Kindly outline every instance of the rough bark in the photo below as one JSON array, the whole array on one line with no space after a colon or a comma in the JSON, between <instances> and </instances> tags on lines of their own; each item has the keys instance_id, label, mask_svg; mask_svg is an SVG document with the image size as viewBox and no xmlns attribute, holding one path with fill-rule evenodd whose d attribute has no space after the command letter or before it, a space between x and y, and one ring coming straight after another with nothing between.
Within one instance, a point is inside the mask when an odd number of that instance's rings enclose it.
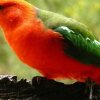
<instances>
[{"instance_id":1,"label":"rough bark","mask_svg":"<svg viewBox=\"0 0 100 100\"><path fill-rule=\"evenodd\" d=\"M0 76L0 100L89 100L89 92L90 92L88 88L86 90L86 85L85 83L77 82L71 85L66 85L62 83L56 82L54 80L50 80L44 77L38 77L40 76L34 77L33 78L33 79L29 81L28 81L25 79L17 80L17 76ZM94 85L93 90L93 100L100 100L100 85Z\"/></svg>"}]
</instances>

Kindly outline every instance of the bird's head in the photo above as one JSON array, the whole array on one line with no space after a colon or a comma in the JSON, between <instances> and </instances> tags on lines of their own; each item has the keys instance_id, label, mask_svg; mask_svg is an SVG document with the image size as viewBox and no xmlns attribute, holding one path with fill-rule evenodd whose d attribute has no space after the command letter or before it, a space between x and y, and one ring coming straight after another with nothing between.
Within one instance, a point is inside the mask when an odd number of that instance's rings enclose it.
<instances>
[{"instance_id":1,"label":"bird's head","mask_svg":"<svg viewBox=\"0 0 100 100\"><path fill-rule=\"evenodd\" d=\"M35 13L35 11L32 5L31 5L25 1L23 0L0 0L0 24L1 28L4 28L2 29L6 31L11 30L12 30L19 26L21 25L19 24L22 24L26 19L26 21L30 18L32 17L30 16L34 17Z\"/></svg>"}]
</instances>

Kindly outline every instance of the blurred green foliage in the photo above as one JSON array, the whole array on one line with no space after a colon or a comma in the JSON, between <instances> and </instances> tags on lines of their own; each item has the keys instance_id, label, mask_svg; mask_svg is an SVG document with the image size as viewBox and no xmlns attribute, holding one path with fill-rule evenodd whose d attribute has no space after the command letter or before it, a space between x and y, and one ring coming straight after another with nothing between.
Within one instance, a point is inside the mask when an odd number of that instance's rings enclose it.
<instances>
[{"instance_id":1,"label":"blurred green foliage","mask_svg":"<svg viewBox=\"0 0 100 100\"><path fill-rule=\"evenodd\" d=\"M100 31L100 0L26 0L29 2L33 4L37 7L43 9L51 11L65 15L65 16L73 18L87 25L91 31L95 34L100 38L100 33L99 35ZM24 64L19 60L11 49L6 42L2 34L0 34L0 74L15 74L19 76L20 78L23 77L30 78L34 75L38 75L39 73L28 66Z\"/></svg>"}]
</instances>

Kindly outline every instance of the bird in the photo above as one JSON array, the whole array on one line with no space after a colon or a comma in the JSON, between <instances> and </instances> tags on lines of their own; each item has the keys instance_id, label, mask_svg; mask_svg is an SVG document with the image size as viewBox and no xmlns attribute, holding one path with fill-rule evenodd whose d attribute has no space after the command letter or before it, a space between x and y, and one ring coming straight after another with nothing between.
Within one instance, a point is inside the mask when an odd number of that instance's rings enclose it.
<instances>
[{"instance_id":1,"label":"bird","mask_svg":"<svg viewBox=\"0 0 100 100\"><path fill-rule=\"evenodd\" d=\"M12 49L21 61L26 64L40 72L42 75L50 79L71 79L82 82L85 82L88 78L95 82L95 83L100 84L100 43L98 38L83 24L75 20L76 19L69 18L66 16L52 12L40 9L31 4L24 0L0 0L0 27L3 31L3 34L7 42Z\"/></svg>"}]
</instances>

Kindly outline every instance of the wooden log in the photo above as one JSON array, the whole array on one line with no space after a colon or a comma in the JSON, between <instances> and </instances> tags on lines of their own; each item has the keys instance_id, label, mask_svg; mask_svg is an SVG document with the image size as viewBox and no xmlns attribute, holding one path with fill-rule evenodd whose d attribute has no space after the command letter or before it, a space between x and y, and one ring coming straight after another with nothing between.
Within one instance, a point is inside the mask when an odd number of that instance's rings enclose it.
<instances>
[{"instance_id":1,"label":"wooden log","mask_svg":"<svg viewBox=\"0 0 100 100\"><path fill-rule=\"evenodd\" d=\"M85 83L77 82L73 84L69 85L66 85L62 83L54 81L55 80L51 80L44 77L38 77L40 76L34 77L33 78L33 79L29 81L28 81L25 79L17 80L17 76L8 76L4 75L6 76L0 76L0 100L89 100L89 91L86 92L86 85ZM93 100L100 100L100 85L95 85L93 89Z\"/></svg>"}]
</instances>

